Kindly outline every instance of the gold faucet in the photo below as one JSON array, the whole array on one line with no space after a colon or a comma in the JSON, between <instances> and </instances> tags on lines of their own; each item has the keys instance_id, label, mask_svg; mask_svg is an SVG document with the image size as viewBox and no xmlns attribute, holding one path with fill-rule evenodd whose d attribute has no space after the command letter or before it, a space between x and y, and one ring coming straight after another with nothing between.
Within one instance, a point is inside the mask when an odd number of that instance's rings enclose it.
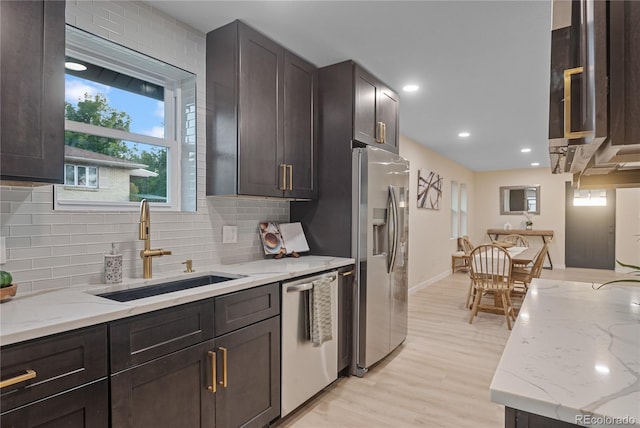
<instances>
[{"instance_id":1,"label":"gold faucet","mask_svg":"<svg viewBox=\"0 0 640 428\"><path fill-rule=\"evenodd\" d=\"M152 277L152 257L167 255L172 255L171 251L160 249L150 249L150 214L148 202L146 199L142 199L140 207L139 240L144 240L144 249L139 253L143 261L143 278L147 279Z\"/></svg>"}]
</instances>

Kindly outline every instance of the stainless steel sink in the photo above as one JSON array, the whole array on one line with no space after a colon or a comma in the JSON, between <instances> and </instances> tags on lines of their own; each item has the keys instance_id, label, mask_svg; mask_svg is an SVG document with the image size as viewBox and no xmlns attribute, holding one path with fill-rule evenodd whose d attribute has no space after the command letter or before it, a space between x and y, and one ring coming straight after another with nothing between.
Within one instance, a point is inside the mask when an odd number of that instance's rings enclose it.
<instances>
[{"instance_id":1,"label":"stainless steel sink","mask_svg":"<svg viewBox=\"0 0 640 428\"><path fill-rule=\"evenodd\" d=\"M97 296L121 302L125 302L153 296L160 295L182 290L223 282L240 278L241 276L204 275L204 276L195 277L147 286L137 288L99 294Z\"/></svg>"}]
</instances>

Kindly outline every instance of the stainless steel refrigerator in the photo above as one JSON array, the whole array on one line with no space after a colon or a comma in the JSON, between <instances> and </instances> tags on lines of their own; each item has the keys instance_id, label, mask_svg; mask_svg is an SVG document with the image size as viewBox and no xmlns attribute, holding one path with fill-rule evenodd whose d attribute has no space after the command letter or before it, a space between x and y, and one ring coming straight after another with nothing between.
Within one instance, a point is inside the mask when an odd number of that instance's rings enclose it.
<instances>
[{"instance_id":1,"label":"stainless steel refrigerator","mask_svg":"<svg viewBox=\"0 0 640 428\"><path fill-rule=\"evenodd\" d=\"M356 262L356 274L351 298L353 319L343 320L353 324L353 347L347 372L360 376L405 340L407 329L407 304L408 282L407 277L408 237L409 165L407 160L391 152L371 147L352 148L347 144L340 144L341 138L326 138L332 148L319 151L319 197L312 201L290 203L290 220L302 222L312 254L355 258ZM344 355L344 350L339 349L340 355Z\"/></svg>"},{"instance_id":2,"label":"stainless steel refrigerator","mask_svg":"<svg viewBox=\"0 0 640 428\"><path fill-rule=\"evenodd\" d=\"M356 261L356 289L354 318L355 348L351 373L361 376L374 364L386 356L404 341L407 333L408 257L408 238L409 162L400 156L377 148L353 148L352 155L352 254Z\"/></svg>"}]
</instances>

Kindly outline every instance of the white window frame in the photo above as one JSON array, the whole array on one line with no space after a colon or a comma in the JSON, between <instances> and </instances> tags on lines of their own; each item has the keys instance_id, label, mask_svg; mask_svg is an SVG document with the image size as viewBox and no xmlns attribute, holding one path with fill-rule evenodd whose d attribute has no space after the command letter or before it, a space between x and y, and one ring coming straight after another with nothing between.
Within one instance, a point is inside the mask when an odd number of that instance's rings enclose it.
<instances>
[{"instance_id":1,"label":"white window frame","mask_svg":"<svg viewBox=\"0 0 640 428\"><path fill-rule=\"evenodd\" d=\"M99 188L99 168L96 166L79 164L69 163L64 163L65 173L65 178L64 187L71 187L86 188L95 189ZM92 169L95 170L96 184L97 185L93 186L87 184L83 185L78 185L78 168L84 168L88 171ZM72 184L67 182L67 178L66 171L68 165L74 168L74 183Z\"/></svg>"},{"instance_id":2,"label":"white window frame","mask_svg":"<svg viewBox=\"0 0 640 428\"><path fill-rule=\"evenodd\" d=\"M168 149L167 158L167 203L151 203L156 208L169 211L181 211L181 182L180 163L181 155L182 127L177 124L182 116L178 106L182 106L181 91L178 78L170 75L170 71L162 70L149 71L143 64L134 63L130 56L121 54L122 47L114 44L115 48L98 49L90 39L105 41L87 32L88 42L79 41L77 37L67 38L66 47L66 54L72 57L159 85L164 87L164 117L165 139L161 138L73 121L65 119L65 131L70 131L164 147ZM57 194L54 194L54 210L139 210L139 202L58 200ZM128 48L124 48L128 51L135 52ZM166 71L165 76L161 73Z\"/></svg>"}]
</instances>

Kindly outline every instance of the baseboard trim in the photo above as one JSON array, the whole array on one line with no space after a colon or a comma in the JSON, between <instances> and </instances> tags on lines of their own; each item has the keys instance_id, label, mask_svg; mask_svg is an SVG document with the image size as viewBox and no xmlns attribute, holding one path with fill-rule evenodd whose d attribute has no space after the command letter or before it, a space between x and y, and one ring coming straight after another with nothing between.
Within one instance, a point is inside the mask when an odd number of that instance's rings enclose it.
<instances>
[{"instance_id":1,"label":"baseboard trim","mask_svg":"<svg viewBox=\"0 0 640 428\"><path fill-rule=\"evenodd\" d=\"M412 294L424 288L428 287L428 286L445 278L450 275L451 275L451 273L448 269L447 271L441 273L434 277L424 281L416 285L409 288L408 293Z\"/></svg>"}]
</instances>

